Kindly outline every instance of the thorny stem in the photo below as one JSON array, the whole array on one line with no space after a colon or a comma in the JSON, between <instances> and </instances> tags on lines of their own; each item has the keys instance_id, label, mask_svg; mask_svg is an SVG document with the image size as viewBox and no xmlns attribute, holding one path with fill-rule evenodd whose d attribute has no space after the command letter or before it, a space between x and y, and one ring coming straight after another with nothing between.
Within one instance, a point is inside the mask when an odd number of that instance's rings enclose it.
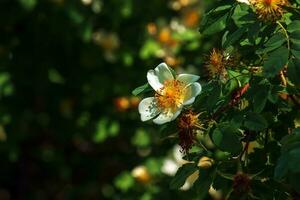
<instances>
[{"instance_id":1,"label":"thorny stem","mask_svg":"<svg viewBox=\"0 0 300 200\"><path fill-rule=\"evenodd\" d=\"M203 148L206 152L210 152L209 151L205 145L200 141L197 142L199 143L195 143L199 145L199 147Z\"/></svg>"},{"instance_id":2,"label":"thorny stem","mask_svg":"<svg viewBox=\"0 0 300 200\"><path fill-rule=\"evenodd\" d=\"M287 41L287 47L290 52L290 41L289 36L286 29L284 27L279 21L275 22L280 26L284 33L286 37Z\"/></svg>"},{"instance_id":3,"label":"thorny stem","mask_svg":"<svg viewBox=\"0 0 300 200\"><path fill-rule=\"evenodd\" d=\"M266 146L268 142L269 132L271 130L267 129L265 132L264 144L264 148Z\"/></svg>"},{"instance_id":4,"label":"thorny stem","mask_svg":"<svg viewBox=\"0 0 300 200\"><path fill-rule=\"evenodd\" d=\"M282 83L286 88L287 85L287 81L285 76L282 70L280 72L280 76Z\"/></svg>"},{"instance_id":5,"label":"thorny stem","mask_svg":"<svg viewBox=\"0 0 300 200\"><path fill-rule=\"evenodd\" d=\"M286 29L284 27L279 21L275 22L278 24L283 31L286 37L287 43L287 47L290 52L290 41L289 36ZM283 70L281 70L280 73L280 77L284 86L287 86L287 82L283 72ZM286 66L285 67L286 69Z\"/></svg>"},{"instance_id":6,"label":"thorny stem","mask_svg":"<svg viewBox=\"0 0 300 200\"><path fill-rule=\"evenodd\" d=\"M289 95L289 96L295 105L300 109L300 102L298 101L297 100L294 95Z\"/></svg>"},{"instance_id":7,"label":"thorny stem","mask_svg":"<svg viewBox=\"0 0 300 200\"><path fill-rule=\"evenodd\" d=\"M241 160L244 154L248 153L249 143L251 142L247 141L243 150L239 156L240 157L238 157L241 162Z\"/></svg>"}]
</instances>

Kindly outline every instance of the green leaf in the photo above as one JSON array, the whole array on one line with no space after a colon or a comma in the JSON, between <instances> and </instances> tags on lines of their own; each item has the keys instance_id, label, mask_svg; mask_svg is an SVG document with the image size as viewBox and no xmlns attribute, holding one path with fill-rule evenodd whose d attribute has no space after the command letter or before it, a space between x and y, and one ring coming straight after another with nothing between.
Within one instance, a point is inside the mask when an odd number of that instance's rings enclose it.
<instances>
[{"instance_id":1,"label":"green leaf","mask_svg":"<svg viewBox=\"0 0 300 200\"><path fill-rule=\"evenodd\" d=\"M255 22L256 18L254 14L249 12L249 6L245 4L238 4L235 9L233 13L232 18L235 24L239 27L240 27L245 24L250 24L254 22ZM244 25L243 27L245 27Z\"/></svg>"},{"instance_id":2,"label":"green leaf","mask_svg":"<svg viewBox=\"0 0 300 200\"><path fill-rule=\"evenodd\" d=\"M223 45L223 48L227 48L229 46L233 44L241 38L246 31L246 27L242 27L238 29L234 32L226 37L226 39Z\"/></svg>"},{"instance_id":3,"label":"green leaf","mask_svg":"<svg viewBox=\"0 0 300 200\"><path fill-rule=\"evenodd\" d=\"M294 21L287 26L287 31L291 33L295 31L300 30L300 20L296 20Z\"/></svg>"},{"instance_id":4,"label":"green leaf","mask_svg":"<svg viewBox=\"0 0 300 200\"><path fill-rule=\"evenodd\" d=\"M274 178L278 180L279 180L283 179L284 175L285 177L288 172L288 168L287 166L288 160L288 156L282 156L278 159L275 169L274 174Z\"/></svg>"},{"instance_id":5,"label":"green leaf","mask_svg":"<svg viewBox=\"0 0 300 200\"><path fill-rule=\"evenodd\" d=\"M230 123L234 124L237 128L240 128L241 127L244 120L244 112L242 111L240 112L233 112L231 117L230 115L231 121L230 119Z\"/></svg>"},{"instance_id":6,"label":"green leaf","mask_svg":"<svg viewBox=\"0 0 300 200\"><path fill-rule=\"evenodd\" d=\"M178 189L183 186L187 178L197 170L199 169L195 163L188 163L180 167L176 173L176 174L173 178L170 183L170 188L173 189Z\"/></svg>"},{"instance_id":7,"label":"green leaf","mask_svg":"<svg viewBox=\"0 0 300 200\"><path fill-rule=\"evenodd\" d=\"M286 135L286 136L282 138L281 142L283 146L291 145L292 144L298 142L300 142L300 128L297 128L293 130L292 134Z\"/></svg>"},{"instance_id":8,"label":"green leaf","mask_svg":"<svg viewBox=\"0 0 300 200\"><path fill-rule=\"evenodd\" d=\"M177 132L178 130L178 126L176 122L173 121L169 123L161 126L158 131L161 136L164 137L171 135Z\"/></svg>"},{"instance_id":9,"label":"green leaf","mask_svg":"<svg viewBox=\"0 0 300 200\"><path fill-rule=\"evenodd\" d=\"M258 44L259 38L259 34L262 28L261 26L261 22L256 22L252 24L250 24L248 25L247 36L247 37L249 41L252 45Z\"/></svg>"},{"instance_id":10,"label":"green leaf","mask_svg":"<svg viewBox=\"0 0 300 200\"><path fill-rule=\"evenodd\" d=\"M213 131L212 138L213 143L217 146L223 151L229 152L235 155L242 149L242 145L238 136L239 132L239 130L231 123L229 123L225 122L218 125L216 129Z\"/></svg>"},{"instance_id":11,"label":"green leaf","mask_svg":"<svg viewBox=\"0 0 300 200\"><path fill-rule=\"evenodd\" d=\"M272 77L276 76L283 67L287 64L289 56L289 50L285 47L283 46L270 53L264 63L264 75L267 77Z\"/></svg>"},{"instance_id":12,"label":"green leaf","mask_svg":"<svg viewBox=\"0 0 300 200\"><path fill-rule=\"evenodd\" d=\"M291 183L291 185L295 191L298 191L296 192L300 193L300 186L299 181L300 177L300 173L296 173L294 174L290 174L288 177L288 181L290 185Z\"/></svg>"},{"instance_id":13,"label":"green leaf","mask_svg":"<svg viewBox=\"0 0 300 200\"><path fill-rule=\"evenodd\" d=\"M278 94L284 90L282 86L278 86L279 85L275 86L271 86L269 92L268 96L268 100L274 104L277 103L279 96Z\"/></svg>"},{"instance_id":14,"label":"green leaf","mask_svg":"<svg viewBox=\"0 0 300 200\"><path fill-rule=\"evenodd\" d=\"M276 179L280 180L287 176L300 173L300 128L297 128L293 130L292 134L290 134L284 137L281 141L282 146L281 151L281 155L278 160L276 166L274 176Z\"/></svg>"},{"instance_id":15,"label":"green leaf","mask_svg":"<svg viewBox=\"0 0 300 200\"><path fill-rule=\"evenodd\" d=\"M300 148L298 145L298 148L293 149L290 151L289 152L289 160L288 164L289 170L291 173L300 173Z\"/></svg>"},{"instance_id":16,"label":"green leaf","mask_svg":"<svg viewBox=\"0 0 300 200\"><path fill-rule=\"evenodd\" d=\"M292 42L292 47L291 48L297 51L300 51L300 39L297 43L297 40L295 43L295 40L293 44Z\"/></svg>"},{"instance_id":17,"label":"green leaf","mask_svg":"<svg viewBox=\"0 0 300 200\"><path fill-rule=\"evenodd\" d=\"M223 5L221 6L220 6L212 10L213 12L214 13L215 13L228 10L233 6L231 5Z\"/></svg>"},{"instance_id":18,"label":"green leaf","mask_svg":"<svg viewBox=\"0 0 300 200\"><path fill-rule=\"evenodd\" d=\"M278 32L272 36L266 43L264 46L265 46L265 48L260 50L260 49L255 52L258 54L260 54L267 53L276 49L280 47L286 42L286 38L284 34L280 32Z\"/></svg>"},{"instance_id":19,"label":"green leaf","mask_svg":"<svg viewBox=\"0 0 300 200\"><path fill-rule=\"evenodd\" d=\"M201 169L200 168L199 173L200 175L198 179L194 182L193 186L193 190L195 190L196 191L198 195L197 194L198 199L202 199L207 195L213 180L213 178L212 174L213 170Z\"/></svg>"},{"instance_id":20,"label":"green leaf","mask_svg":"<svg viewBox=\"0 0 300 200\"><path fill-rule=\"evenodd\" d=\"M227 70L228 78L228 80L225 85L222 92L223 92L224 95L228 95L233 92L237 90L236 89L240 88L240 86L246 85L249 81L250 77L248 75L242 74L242 73L231 70Z\"/></svg>"},{"instance_id":21,"label":"green leaf","mask_svg":"<svg viewBox=\"0 0 300 200\"><path fill-rule=\"evenodd\" d=\"M204 15L201 21L200 27L199 30L201 32L205 29L208 24L211 24L211 21L215 21L214 19L221 14L228 10L233 6L231 5L224 5L219 7L218 7L214 9L213 9Z\"/></svg>"},{"instance_id":22,"label":"green leaf","mask_svg":"<svg viewBox=\"0 0 300 200\"><path fill-rule=\"evenodd\" d=\"M253 108L254 112L260 113L264 108L266 104L268 97L269 89L266 85L260 84L256 87L255 92L254 94L253 92Z\"/></svg>"},{"instance_id":23,"label":"green leaf","mask_svg":"<svg viewBox=\"0 0 300 200\"><path fill-rule=\"evenodd\" d=\"M284 34L280 32L279 32L275 34L267 41L267 43L265 45L266 49L267 48L273 47L274 49L280 47L285 41L286 43L286 38Z\"/></svg>"},{"instance_id":24,"label":"green leaf","mask_svg":"<svg viewBox=\"0 0 300 200\"><path fill-rule=\"evenodd\" d=\"M143 85L138 87L132 91L132 94L135 96L139 95L139 94L147 92L152 90L152 89L148 83L147 83Z\"/></svg>"},{"instance_id":25,"label":"green leaf","mask_svg":"<svg viewBox=\"0 0 300 200\"><path fill-rule=\"evenodd\" d=\"M219 174L223 173L218 170L218 172L216 176L213 181L213 186L212 184L213 188L216 188L214 189L219 190L223 188L225 186L223 185L229 184L227 183L233 179L233 178L228 179L223 177L224 176Z\"/></svg>"},{"instance_id":26,"label":"green leaf","mask_svg":"<svg viewBox=\"0 0 300 200\"><path fill-rule=\"evenodd\" d=\"M299 51L292 49L291 51L294 56L298 59L300 59L300 49Z\"/></svg>"},{"instance_id":27,"label":"green leaf","mask_svg":"<svg viewBox=\"0 0 300 200\"><path fill-rule=\"evenodd\" d=\"M205 29L204 30L202 34L205 35L211 35L219 32L225 29L226 27L227 21L229 14L227 13L221 17L210 25Z\"/></svg>"},{"instance_id":28,"label":"green leaf","mask_svg":"<svg viewBox=\"0 0 300 200\"><path fill-rule=\"evenodd\" d=\"M229 79L226 83L225 87L223 88L226 90L226 94L228 94L232 92L239 87L239 84L241 84L239 79L241 76L241 74L235 71L231 70L227 70L228 77Z\"/></svg>"},{"instance_id":29,"label":"green leaf","mask_svg":"<svg viewBox=\"0 0 300 200\"><path fill-rule=\"evenodd\" d=\"M297 30L293 31L290 35L290 39L292 42L293 43L300 43L300 30Z\"/></svg>"},{"instance_id":30,"label":"green leaf","mask_svg":"<svg viewBox=\"0 0 300 200\"><path fill-rule=\"evenodd\" d=\"M215 108L221 94L221 85L218 84L218 82L214 82L213 84L214 88L209 93L209 95L206 99L206 106L209 111L211 111Z\"/></svg>"},{"instance_id":31,"label":"green leaf","mask_svg":"<svg viewBox=\"0 0 300 200\"><path fill-rule=\"evenodd\" d=\"M291 80L295 85L300 86L300 59L294 59L289 62L287 72L289 80Z\"/></svg>"},{"instance_id":32,"label":"green leaf","mask_svg":"<svg viewBox=\"0 0 300 200\"><path fill-rule=\"evenodd\" d=\"M247 129L255 131L261 131L267 128L268 125L266 120L261 115L257 113L252 112L247 114L244 123L244 125Z\"/></svg>"},{"instance_id":33,"label":"green leaf","mask_svg":"<svg viewBox=\"0 0 300 200\"><path fill-rule=\"evenodd\" d=\"M248 91L247 96L248 100L251 104L253 111L259 113L263 110L265 106L268 99L269 92L270 88L270 85L267 79L258 78L254 78L251 82L250 84L250 88Z\"/></svg>"}]
</instances>

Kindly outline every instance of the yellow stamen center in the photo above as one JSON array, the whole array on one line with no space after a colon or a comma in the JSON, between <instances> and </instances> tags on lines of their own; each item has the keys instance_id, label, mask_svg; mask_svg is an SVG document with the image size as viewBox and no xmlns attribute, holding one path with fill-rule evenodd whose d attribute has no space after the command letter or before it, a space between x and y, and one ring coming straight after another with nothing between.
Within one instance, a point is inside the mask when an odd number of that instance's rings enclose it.
<instances>
[{"instance_id":1,"label":"yellow stamen center","mask_svg":"<svg viewBox=\"0 0 300 200\"><path fill-rule=\"evenodd\" d=\"M158 105L162 112L169 112L167 111L175 112L182 104L184 100L185 96L185 86L181 81L175 80L169 80L165 81L163 85L164 85L159 92L155 95L156 101Z\"/></svg>"},{"instance_id":2,"label":"yellow stamen center","mask_svg":"<svg viewBox=\"0 0 300 200\"><path fill-rule=\"evenodd\" d=\"M272 0L266 0L264 1L265 5L270 5L268 6L272 5L272 1L274 4L274 1Z\"/></svg>"},{"instance_id":3,"label":"yellow stamen center","mask_svg":"<svg viewBox=\"0 0 300 200\"><path fill-rule=\"evenodd\" d=\"M256 11L259 15L259 17L265 20L273 20L281 17L284 11L283 7L287 5L289 1L285 0L251 0L252 3L256 9Z\"/></svg>"}]
</instances>

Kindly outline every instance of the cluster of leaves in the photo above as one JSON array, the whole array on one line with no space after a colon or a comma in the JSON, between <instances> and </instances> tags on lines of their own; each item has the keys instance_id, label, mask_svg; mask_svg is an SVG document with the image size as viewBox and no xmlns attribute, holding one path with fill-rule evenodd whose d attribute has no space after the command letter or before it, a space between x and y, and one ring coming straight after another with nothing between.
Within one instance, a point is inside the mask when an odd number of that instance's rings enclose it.
<instances>
[{"instance_id":1,"label":"cluster of leaves","mask_svg":"<svg viewBox=\"0 0 300 200\"><path fill-rule=\"evenodd\" d=\"M205 39L219 35L222 39L218 47L222 49L224 57L229 59L230 65L224 65L225 74L215 76L203 81L203 89L193 106L194 111L201 113L200 121L204 122L205 131L198 134L195 146L185 157L189 162L180 168L171 182L171 188L181 188L188 177L198 170L200 175L192 188L201 198L205 198L211 186L222 192L223 198L236 199L299 199L300 190L298 181L300 177L299 131L300 103L300 1L291 1L286 5L284 14L281 18L274 20L266 20L259 18L254 6L234 1L223 1L204 15L200 28L200 32ZM198 160L202 155L214 159L214 163L209 169L199 167ZM166 125L166 129L169 134L176 132L176 120ZM146 84L134 92L139 93L148 88Z\"/></svg>"},{"instance_id":2,"label":"cluster of leaves","mask_svg":"<svg viewBox=\"0 0 300 200\"><path fill-rule=\"evenodd\" d=\"M212 41L202 41L197 30L204 1L190 0L155 0L146 3L139 0L78 0L74 1L62 0L0 0L0 161L1 165L0 176L0 199L159 199L184 197L181 192L170 191L166 189L170 178L161 173L162 162L174 143L162 144L155 128L142 124L136 111L139 98L128 95L137 82L143 82L145 73L148 68L163 60L178 70L182 70L179 66L190 66L188 70L195 70L202 62L200 54L213 46ZM145 165L151 177L151 183L142 184L130 172L138 165ZM207 0L211 6L214 1Z\"/></svg>"}]
</instances>

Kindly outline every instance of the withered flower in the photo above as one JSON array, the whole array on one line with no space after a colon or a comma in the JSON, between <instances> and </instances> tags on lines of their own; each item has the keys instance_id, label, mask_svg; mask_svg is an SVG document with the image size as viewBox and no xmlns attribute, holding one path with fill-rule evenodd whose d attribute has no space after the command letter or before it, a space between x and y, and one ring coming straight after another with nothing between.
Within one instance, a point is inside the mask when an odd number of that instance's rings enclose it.
<instances>
[{"instance_id":1,"label":"withered flower","mask_svg":"<svg viewBox=\"0 0 300 200\"><path fill-rule=\"evenodd\" d=\"M251 180L249 176L247 174L239 173L235 175L233 179L233 190L236 195L241 196L249 193L251 188L250 189L250 184Z\"/></svg>"},{"instance_id":2,"label":"withered flower","mask_svg":"<svg viewBox=\"0 0 300 200\"><path fill-rule=\"evenodd\" d=\"M209 56L208 60L206 63L206 67L210 76L210 77L214 78L217 77L221 79L224 79L226 76L226 65L229 64L230 60L228 56L225 56L223 52L219 50L214 48L211 52Z\"/></svg>"},{"instance_id":3,"label":"withered flower","mask_svg":"<svg viewBox=\"0 0 300 200\"><path fill-rule=\"evenodd\" d=\"M179 131L178 130L179 138L179 144L184 152L187 153L190 148L192 147L195 142L196 138L196 130L198 130L202 128L202 124L200 123L198 118L200 114L197 114L190 110L188 110L179 117L178 121L178 125Z\"/></svg>"}]
</instances>

